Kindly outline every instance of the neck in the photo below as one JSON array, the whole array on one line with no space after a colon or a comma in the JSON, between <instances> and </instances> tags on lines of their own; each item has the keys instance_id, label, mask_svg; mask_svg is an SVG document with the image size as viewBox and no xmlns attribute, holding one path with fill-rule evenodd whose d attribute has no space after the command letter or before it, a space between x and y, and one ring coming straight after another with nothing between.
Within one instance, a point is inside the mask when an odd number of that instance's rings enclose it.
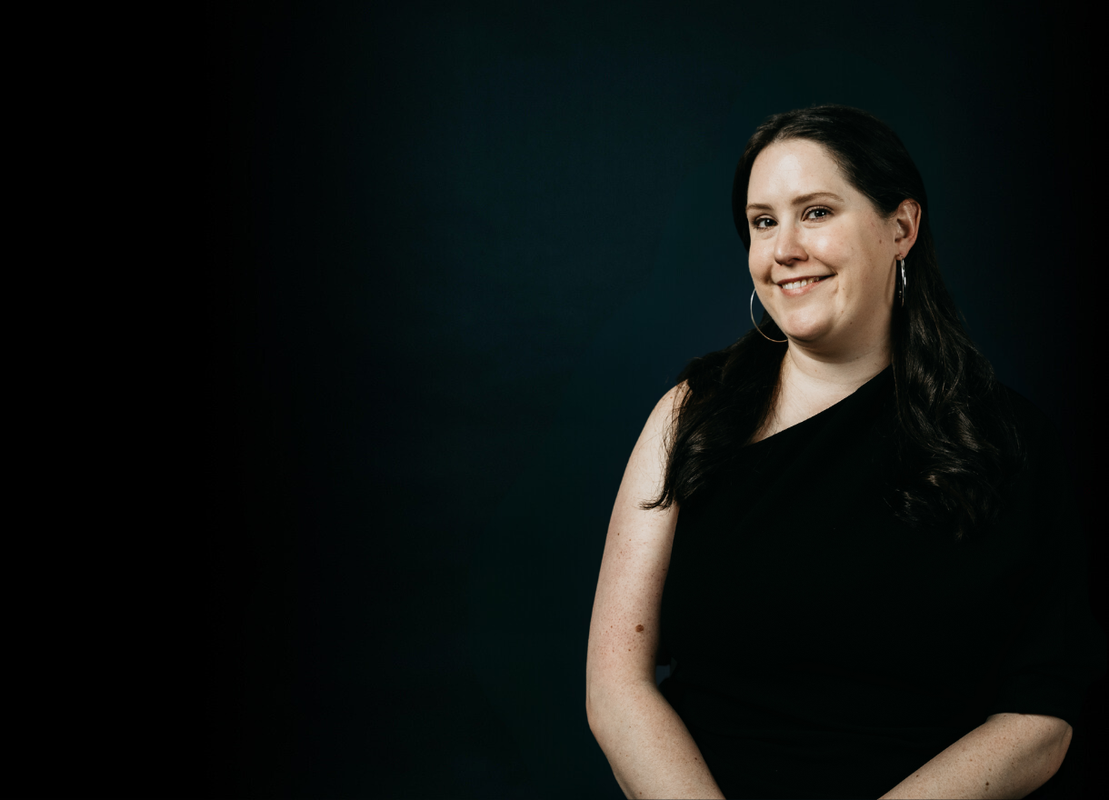
<instances>
[{"instance_id":1,"label":"neck","mask_svg":"<svg viewBox=\"0 0 1109 800\"><path fill-rule=\"evenodd\" d=\"M773 406L753 439L757 441L805 420L843 400L884 369L890 362L888 341L869 351L859 353L852 359L834 359L808 351L791 339L781 366L777 391Z\"/></svg>"},{"instance_id":2,"label":"neck","mask_svg":"<svg viewBox=\"0 0 1109 800\"><path fill-rule=\"evenodd\" d=\"M777 397L768 432L785 427L808 418L841 401L878 374L890 363L889 345L887 341L868 351L858 352L851 359L833 359L821 354L816 354L791 340L781 367Z\"/></svg>"},{"instance_id":3,"label":"neck","mask_svg":"<svg viewBox=\"0 0 1109 800\"><path fill-rule=\"evenodd\" d=\"M782 365L781 380L822 393L847 395L853 392L887 367L891 360L889 340L885 338L868 349L855 352L848 357L833 357L807 349L803 345L791 340Z\"/></svg>"}]
</instances>

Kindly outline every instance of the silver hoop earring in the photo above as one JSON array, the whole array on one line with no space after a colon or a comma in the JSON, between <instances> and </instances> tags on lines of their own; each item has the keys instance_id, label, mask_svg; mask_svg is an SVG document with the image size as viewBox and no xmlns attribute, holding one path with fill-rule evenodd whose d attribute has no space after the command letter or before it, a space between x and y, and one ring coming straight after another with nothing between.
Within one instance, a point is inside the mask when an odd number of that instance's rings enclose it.
<instances>
[{"instance_id":1,"label":"silver hoop earring","mask_svg":"<svg viewBox=\"0 0 1109 800\"><path fill-rule=\"evenodd\" d=\"M907 283L906 279L905 264L905 259L900 259L901 287L901 305L904 306Z\"/></svg>"},{"instance_id":2,"label":"silver hoop earring","mask_svg":"<svg viewBox=\"0 0 1109 800\"><path fill-rule=\"evenodd\" d=\"M753 311L753 303L755 296L757 290L753 289L750 301L750 311L752 322L756 330L765 338L769 341L779 343L783 343L788 341L788 339L784 340L775 340L769 337L764 333L762 332L754 318Z\"/></svg>"}]
</instances>

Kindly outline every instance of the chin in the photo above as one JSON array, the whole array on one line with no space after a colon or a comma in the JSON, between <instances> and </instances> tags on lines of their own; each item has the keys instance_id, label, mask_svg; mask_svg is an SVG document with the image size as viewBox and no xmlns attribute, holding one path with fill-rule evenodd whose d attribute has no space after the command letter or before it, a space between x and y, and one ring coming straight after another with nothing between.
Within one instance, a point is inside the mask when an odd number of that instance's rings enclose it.
<instances>
[{"instance_id":1,"label":"chin","mask_svg":"<svg viewBox=\"0 0 1109 800\"><path fill-rule=\"evenodd\" d=\"M816 344L830 333L830 327L826 322L814 320L792 319L778 326L789 338L805 344Z\"/></svg>"}]
</instances>

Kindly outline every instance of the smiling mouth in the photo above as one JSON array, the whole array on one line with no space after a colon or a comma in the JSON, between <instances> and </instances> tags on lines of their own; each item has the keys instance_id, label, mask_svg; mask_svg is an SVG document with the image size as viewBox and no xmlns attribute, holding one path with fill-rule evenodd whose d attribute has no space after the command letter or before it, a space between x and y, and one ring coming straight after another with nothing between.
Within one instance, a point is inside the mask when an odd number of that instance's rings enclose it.
<instances>
[{"instance_id":1,"label":"smiling mouth","mask_svg":"<svg viewBox=\"0 0 1109 800\"><path fill-rule=\"evenodd\" d=\"M824 280L832 276L821 276L817 277L811 277L779 284L780 288L788 290L797 289Z\"/></svg>"}]
</instances>

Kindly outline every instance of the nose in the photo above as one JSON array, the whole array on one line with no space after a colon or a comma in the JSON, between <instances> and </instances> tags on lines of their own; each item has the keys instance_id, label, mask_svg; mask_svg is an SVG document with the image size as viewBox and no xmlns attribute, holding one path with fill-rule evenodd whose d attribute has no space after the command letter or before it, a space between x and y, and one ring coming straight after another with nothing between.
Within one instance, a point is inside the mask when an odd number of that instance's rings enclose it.
<instances>
[{"instance_id":1,"label":"nose","mask_svg":"<svg viewBox=\"0 0 1109 800\"><path fill-rule=\"evenodd\" d=\"M790 267L794 262L805 260L806 254L801 241L801 233L797 224L783 223L778 226L775 240L774 257L777 262Z\"/></svg>"}]
</instances>

